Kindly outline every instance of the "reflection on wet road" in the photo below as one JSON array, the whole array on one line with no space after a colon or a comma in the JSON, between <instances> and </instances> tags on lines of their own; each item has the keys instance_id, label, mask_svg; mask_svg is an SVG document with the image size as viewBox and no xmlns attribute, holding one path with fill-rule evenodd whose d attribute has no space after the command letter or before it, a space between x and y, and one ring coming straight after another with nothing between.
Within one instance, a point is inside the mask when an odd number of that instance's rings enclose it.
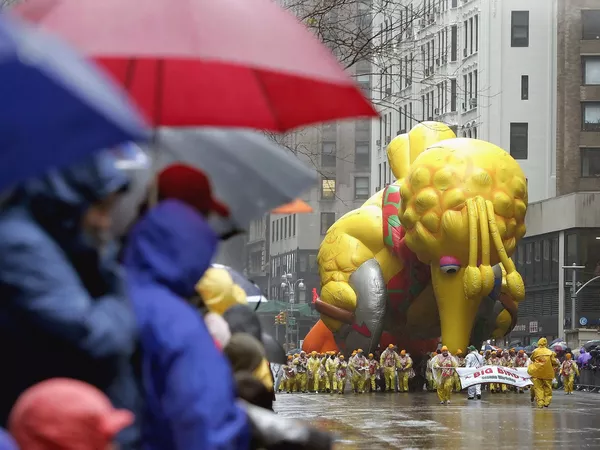
<instances>
[{"instance_id":1,"label":"reflection on wet road","mask_svg":"<svg viewBox=\"0 0 600 450\"><path fill-rule=\"evenodd\" d=\"M528 394L485 395L481 401L468 401L465 395L453 395L451 405L440 406L434 393L340 395L318 394L283 394L276 396L275 409L281 416L305 420L322 429L330 430L338 435L340 449L430 449L497 448L553 450L564 449L600 448L600 394L580 393L566 397L562 391L556 391L550 408L540 410L532 406Z\"/></svg>"}]
</instances>

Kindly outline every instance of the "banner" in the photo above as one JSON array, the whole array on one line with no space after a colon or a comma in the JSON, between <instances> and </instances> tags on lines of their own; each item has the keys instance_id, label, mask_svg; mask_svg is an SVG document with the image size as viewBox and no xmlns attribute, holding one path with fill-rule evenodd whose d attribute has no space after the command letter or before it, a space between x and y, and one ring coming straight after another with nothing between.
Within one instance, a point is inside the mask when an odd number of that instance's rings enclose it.
<instances>
[{"instance_id":1,"label":"banner","mask_svg":"<svg viewBox=\"0 0 600 450\"><path fill-rule=\"evenodd\" d=\"M457 368L461 383L463 389L477 384L490 383L498 383L522 387L529 386L533 384L527 371L527 368L511 368L496 366L484 366L480 368Z\"/></svg>"}]
</instances>

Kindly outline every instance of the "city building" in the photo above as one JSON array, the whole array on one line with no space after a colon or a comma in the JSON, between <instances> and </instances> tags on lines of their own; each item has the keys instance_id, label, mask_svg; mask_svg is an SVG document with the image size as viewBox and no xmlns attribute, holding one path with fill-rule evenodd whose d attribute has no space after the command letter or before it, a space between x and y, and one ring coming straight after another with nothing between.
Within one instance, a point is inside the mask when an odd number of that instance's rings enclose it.
<instances>
[{"instance_id":1,"label":"city building","mask_svg":"<svg viewBox=\"0 0 600 450\"><path fill-rule=\"evenodd\" d=\"M509 151L521 164L528 179L530 201L535 201L553 197L556 193L554 126L556 119L556 0L392 0L375 14L374 29L385 30L378 37L389 43L390 51L383 54L376 67L379 73L373 77L373 98L381 113L381 119L373 127L371 176L373 193L394 181L386 154L386 146L395 136L411 129L418 121L435 120L449 124L459 137L469 137L487 140Z\"/></svg>"},{"instance_id":2,"label":"city building","mask_svg":"<svg viewBox=\"0 0 600 450\"><path fill-rule=\"evenodd\" d=\"M600 327L600 280L591 281L589 285L584 284L600 275L600 14L600 2L593 0L559 0L557 12L558 22L557 34L556 155L556 187L559 197L530 204L527 216L527 235L518 247L514 259L526 282L527 296L519 311L518 325L509 338L527 343L543 335L567 338L573 347L590 336L587 329ZM576 270L576 288L581 290L577 296L575 320L572 320L571 283L574 270L562 268L573 264L582 268ZM562 332L574 327L583 329L576 333Z\"/></svg>"}]
</instances>

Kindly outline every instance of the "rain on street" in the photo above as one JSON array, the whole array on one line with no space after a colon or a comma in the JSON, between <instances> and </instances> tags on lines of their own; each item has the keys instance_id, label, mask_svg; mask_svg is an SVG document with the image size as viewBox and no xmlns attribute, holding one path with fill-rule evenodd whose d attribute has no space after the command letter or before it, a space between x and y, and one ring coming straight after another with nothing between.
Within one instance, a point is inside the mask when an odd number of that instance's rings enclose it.
<instances>
[{"instance_id":1,"label":"rain on street","mask_svg":"<svg viewBox=\"0 0 600 450\"><path fill-rule=\"evenodd\" d=\"M528 393L521 395L511 393L503 395L492 395L485 393L481 401L468 401L463 394L454 394L450 405L440 406L435 393L383 393L358 395L350 393L344 395L322 394L278 394L275 409L280 416L304 420L320 428L335 433L338 439L336 449L403 449L407 450L434 449L491 448L501 448L557 450L562 449L600 448L600 430L598 426L598 409L600 405L600 395L589 393L577 393L567 398L562 391L556 391L550 408L540 410L532 406Z\"/></svg>"}]
</instances>

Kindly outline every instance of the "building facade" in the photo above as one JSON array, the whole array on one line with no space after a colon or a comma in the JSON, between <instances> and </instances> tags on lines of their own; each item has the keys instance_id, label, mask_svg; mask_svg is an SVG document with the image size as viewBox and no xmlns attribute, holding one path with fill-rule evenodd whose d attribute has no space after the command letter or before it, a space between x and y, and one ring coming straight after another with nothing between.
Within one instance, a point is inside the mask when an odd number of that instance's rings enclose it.
<instances>
[{"instance_id":1,"label":"building facade","mask_svg":"<svg viewBox=\"0 0 600 450\"><path fill-rule=\"evenodd\" d=\"M382 57L373 80L375 102L381 112L381 120L374 125L372 139L372 193L394 181L385 150L389 141L421 121L434 120L450 124L458 136L487 140L510 152L520 163L528 179L530 201L537 201L556 195L555 153L556 89L556 1L516 0L396 0L393 7L379 10L374 29L391 27L391 35L382 38L392 40L394 50Z\"/></svg>"},{"instance_id":2,"label":"building facade","mask_svg":"<svg viewBox=\"0 0 600 450\"><path fill-rule=\"evenodd\" d=\"M526 282L526 301L520 306L518 324L509 339L531 342L541 335L568 338L567 330L573 328L600 328L600 280L594 280L600 273L600 126L600 3L596 0L559 0L557 7L557 35L556 154L556 186L559 197L531 204L527 214L527 234L513 257ZM583 268L576 270L576 290L582 289L577 295L575 320L573 322L571 296L573 269L563 269L574 264Z\"/></svg>"}]
</instances>

